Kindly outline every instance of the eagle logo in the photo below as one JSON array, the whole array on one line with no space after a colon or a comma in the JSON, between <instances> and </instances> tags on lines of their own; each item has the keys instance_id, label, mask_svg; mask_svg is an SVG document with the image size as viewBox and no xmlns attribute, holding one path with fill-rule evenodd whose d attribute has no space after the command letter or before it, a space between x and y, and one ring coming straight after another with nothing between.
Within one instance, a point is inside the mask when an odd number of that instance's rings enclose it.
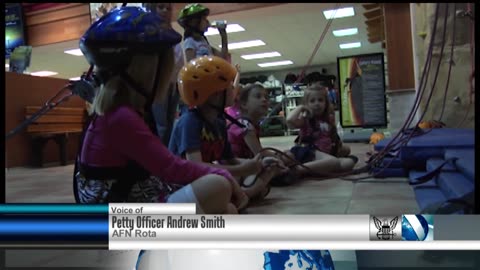
<instances>
[{"instance_id":1,"label":"eagle logo","mask_svg":"<svg viewBox=\"0 0 480 270\"><path fill-rule=\"evenodd\" d=\"M377 235L378 239L383 240L391 240L396 234L393 232L398 222L398 215L389 222L388 219L383 219L383 221L380 220L374 216L373 218L375 225L375 226L378 230Z\"/></svg>"}]
</instances>

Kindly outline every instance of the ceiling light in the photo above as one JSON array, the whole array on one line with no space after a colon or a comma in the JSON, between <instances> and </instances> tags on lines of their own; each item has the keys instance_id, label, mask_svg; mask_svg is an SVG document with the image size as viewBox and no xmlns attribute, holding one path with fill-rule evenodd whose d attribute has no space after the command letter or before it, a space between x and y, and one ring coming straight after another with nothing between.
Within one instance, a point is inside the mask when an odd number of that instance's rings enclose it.
<instances>
[{"instance_id":1,"label":"ceiling light","mask_svg":"<svg viewBox=\"0 0 480 270\"><path fill-rule=\"evenodd\" d=\"M7 62L5 65L5 68L9 68L9 64Z\"/></svg>"},{"instance_id":2,"label":"ceiling light","mask_svg":"<svg viewBox=\"0 0 480 270\"><path fill-rule=\"evenodd\" d=\"M74 77L69 79L71 81L77 81L81 80L81 77Z\"/></svg>"},{"instance_id":3,"label":"ceiling light","mask_svg":"<svg viewBox=\"0 0 480 270\"><path fill-rule=\"evenodd\" d=\"M348 43L340 44L340 49L348 49L361 47L361 43L359 42L354 42L352 43Z\"/></svg>"},{"instance_id":4,"label":"ceiling light","mask_svg":"<svg viewBox=\"0 0 480 270\"><path fill-rule=\"evenodd\" d=\"M229 33L245 31L245 29L241 26L238 24L228 24L226 28L226 32ZM218 29L214 27L209 27L207 32L204 33L205 36L216 35L220 34L219 33Z\"/></svg>"},{"instance_id":5,"label":"ceiling light","mask_svg":"<svg viewBox=\"0 0 480 270\"><path fill-rule=\"evenodd\" d=\"M353 7L346 7L348 8L343 8L335 10L329 10L323 11L325 17L328 21L333 15L335 20L337 18L338 18L354 16L355 14Z\"/></svg>"},{"instance_id":6,"label":"ceiling light","mask_svg":"<svg viewBox=\"0 0 480 270\"><path fill-rule=\"evenodd\" d=\"M232 43L228 44L228 48L229 50L245 48L252 47L267 45L262 41L260 40L252 40L250 41L246 41L242 42ZM221 48L221 45L218 46Z\"/></svg>"},{"instance_id":7,"label":"ceiling light","mask_svg":"<svg viewBox=\"0 0 480 270\"><path fill-rule=\"evenodd\" d=\"M80 49L70 49L72 50L68 50L64 51L64 53L73 55L78 56L83 56L83 54Z\"/></svg>"},{"instance_id":8,"label":"ceiling light","mask_svg":"<svg viewBox=\"0 0 480 270\"><path fill-rule=\"evenodd\" d=\"M265 63L261 63L257 64L258 66L263 67L268 67L277 66L288 65L293 64L293 62L289 60L284 60L286 61L269 62Z\"/></svg>"},{"instance_id":9,"label":"ceiling light","mask_svg":"<svg viewBox=\"0 0 480 270\"><path fill-rule=\"evenodd\" d=\"M57 75L58 74L57 72L47 71L39 71L37 72L33 72L29 74L33 76L38 76L42 77L49 76Z\"/></svg>"},{"instance_id":10,"label":"ceiling light","mask_svg":"<svg viewBox=\"0 0 480 270\"><path fill-rule=\"evenodd\" d=\"M267 58L281 56L281 54L277 52L269 52L265 53L261 53L255 54L243 55L240 57L246 60L259 59L263 58Z\"/></svg>"},{"instance_id":11,"label":"ceiling light","mask_svg":"<svg viewBox=\"0 0 480 270\"><path fill-rule=\"evenodd\" d=\"M345 29L335 30L333 31L333 35L337 37L353 35L358 34L358 28L347 28L349 29Z\"/></svg>"}]
</instances>

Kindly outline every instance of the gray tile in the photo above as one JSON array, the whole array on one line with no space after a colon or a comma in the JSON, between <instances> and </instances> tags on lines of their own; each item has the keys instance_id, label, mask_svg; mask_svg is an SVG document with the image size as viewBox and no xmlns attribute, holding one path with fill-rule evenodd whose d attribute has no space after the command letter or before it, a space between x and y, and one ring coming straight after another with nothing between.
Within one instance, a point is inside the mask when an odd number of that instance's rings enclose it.
<instances>
[{"instance_id":1,"label":"gray tile","mask_svg":"<svg viewBox=\"0 0 480 270\"><path fill-rule=\"evenodd\" d=\"M299 198L287 200L288 199L279 199L267 197L264 201L256 205L249 207L246 211L247 214L344 214L349 204L349 198L343 197L315 198Z\"/></svg>"},{"instance_id":2,"label":"gray tile","mask_svg":"<svg viewBox=\"0 0 480 270\"><path fill-rule=\"evenodd\" d=\"M347 214L360 214L383 215L391 215L414 214L419 213L420 211L416 202L415 199L363 199L352 199L347 210Z\"/></svg>"},{"instance_id":3,"label":"gray tile","mask_svg":"<svg viewBox=\"0 0 480 270\"><path fill-rule=\"evenodd\" d=\"M324 180L320 181L312 180L304 180L295 185L287 187L276 187L272 188L271 192L267 197L278 198L288 198L292 199L305 198L315 198L338 197L346 197L350 198L352 196L353 188L353 183L336 179L330 180Z\"/></svg>"},{"instance_id":4,"label":"gray tile","mask_svg":"<svg viewBox=\"0 0 480 270\"><path fill-rule=\"evenodd\" d=\"M387 182L360 183L356 183L354 189L352 198L353 200L370 199L414 199L415 197L413 190L407 183L399 183L395 181L390 182L386 181Z\"/></svg>"},{"instance_id":5,"label":"gray tile","mask_svg":"<svg viewBox=\"0 0 480 270\"><path fill-rule=\"evenodd\" d=\"M362 182L354 183L335 178L327 180L304 179L289 187L273 187L271 192L265 200L250 207L246 212L253 214L332 214L357 213L367 214L379 212L384 213L404 213L411 212L417 208L412 189L408 186L406 178L394 178L380 179L370 178ZM56 203L74 203L72 181L73 165L52 167L38 168L19 167L6 170L6 196L7 202ZM266 137L261 139L264 146L272 146L278 149L285 150L291 147L296 136L285 136L283 137ZM362 143L351 143L352 154L357 155L360 159L357 167L363 166L365 153L370 150L370 145Z\"/></svg>"}]
</instances>

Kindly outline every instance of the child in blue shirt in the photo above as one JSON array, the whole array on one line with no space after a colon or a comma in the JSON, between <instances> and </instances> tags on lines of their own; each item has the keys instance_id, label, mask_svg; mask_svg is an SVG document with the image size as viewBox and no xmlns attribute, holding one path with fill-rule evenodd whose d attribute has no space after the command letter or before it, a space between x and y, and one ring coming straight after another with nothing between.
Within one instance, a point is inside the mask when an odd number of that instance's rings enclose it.
<instances>
[{"instance_id":1,"label":"child in blue shirt","mask_svg":"<svg viewBox=\"0 0 480 270\"><path fill-rule=\"evenodd\" d=\"M244 186L246 194L251 198L263 198L268 192L268 185L273 175L273 167L266 164L274 165L269 158L261 158L260 154L251 159L241 159L235 158L229 146L225 119L223 117L226 91L231 91L236 73L236 69L222 58L214 56L204 56L190 61L180 72L178 81L180 94L184 102L192 108L180 117L174 128L169 145L169 150L176 154L188 160L207 163L211 166L228 170Z\"/></svg>"}]
</instances>

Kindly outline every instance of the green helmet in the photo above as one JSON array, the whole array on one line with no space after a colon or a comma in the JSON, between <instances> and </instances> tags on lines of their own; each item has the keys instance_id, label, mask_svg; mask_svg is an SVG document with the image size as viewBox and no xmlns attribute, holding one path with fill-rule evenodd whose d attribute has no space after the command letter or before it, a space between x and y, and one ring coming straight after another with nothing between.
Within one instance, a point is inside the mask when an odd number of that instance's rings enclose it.
<instances>
[{"instance_id":1,"label":"green helmet","mask_svg":"<svg viewBox=\"0 0 480 270\"><path fill-rule=\"evenodd\" d=\"M180 12L177 20L179 24L183 27L185 27L186 23L189 19L204 16L208 16L209 14L209 9L202 5L197 3L193 3L195 4L189 4L184 7Z\"/></svg>"}]
</instances>

